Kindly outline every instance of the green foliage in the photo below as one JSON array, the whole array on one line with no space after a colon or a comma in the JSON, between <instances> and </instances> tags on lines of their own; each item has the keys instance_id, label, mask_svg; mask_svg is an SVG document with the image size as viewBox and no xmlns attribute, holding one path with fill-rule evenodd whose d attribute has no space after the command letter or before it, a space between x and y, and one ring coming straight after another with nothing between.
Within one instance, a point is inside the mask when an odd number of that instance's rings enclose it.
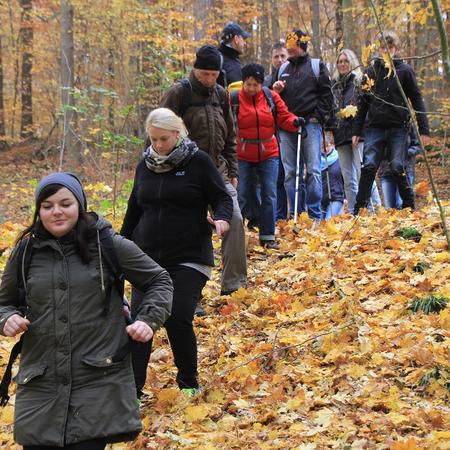
<instances>
[{"instance_id":1,"label":"green foliage","mask_svg":"<svg viewBox=\"0 0 450 450\"><path fill-rule=\"evenodd\" d=\"M431 295L421 298L415 298L412 302L407 308L415 313L422 311L427 315L431 313L437 313L446 308L449 300L448 298L442 295Z\"/></svg>"},{"instance_id":2,"label":"green foliage","mask_svg":"<svg viewBox=\"0 0 450 450\"><path fill-rule=\"evenodd\" d=\"M426 263L428 262L420 261L413 267L413 271L422 274L424 274L425 270L429 268L430 268L430 264Z\"/></svg>"},{"instance_id":3,"label":"green foliage","mask_svg":"<svg viewBox=\"0 0 450 450\"><path fill-rule=\"evenodd\" d=\"M419 382L419 386L424 387L428 387L432 379L435 380L444 379L444 385L446 389L450 391L450 370L445 367L436 366L429 371L424 375L421 378Z\"/></svg>"},{"instance_id":4,"label":"green foliage","mask_svg":"<svg viewBox=\"0 0 450 450\"><path fill-rule=\"evenodd\" d=\"M401 237L401 238L410 240L419 241L422 235L421 234L416 228L412 227L403 227L396 230L395 235Z\"/></svg>"}]
</instances>

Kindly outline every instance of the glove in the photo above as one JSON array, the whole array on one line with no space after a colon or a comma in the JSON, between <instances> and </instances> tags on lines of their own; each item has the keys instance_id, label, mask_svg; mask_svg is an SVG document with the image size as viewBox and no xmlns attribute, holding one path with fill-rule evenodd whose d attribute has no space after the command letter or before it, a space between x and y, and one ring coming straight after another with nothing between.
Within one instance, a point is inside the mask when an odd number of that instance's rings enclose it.
<instances>
[{"instance_id":1,"label":"glove","mask_svg":"<svg viewBox=\"0 0 450 450\"><path fill-rule=\"evenodd\" d=\"M293 122L294 127L303 127L306 123L305 119L302 117L296 117Z\"/></svg>"}]
</instances>

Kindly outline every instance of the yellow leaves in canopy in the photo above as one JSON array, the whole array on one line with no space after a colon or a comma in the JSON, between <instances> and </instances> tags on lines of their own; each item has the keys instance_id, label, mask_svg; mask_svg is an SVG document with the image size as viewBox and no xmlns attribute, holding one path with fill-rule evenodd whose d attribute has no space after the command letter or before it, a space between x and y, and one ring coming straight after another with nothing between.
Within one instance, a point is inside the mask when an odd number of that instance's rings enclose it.
<instances>
[{"instance_id":1,"label":"yellow leaves in canopy","mask_svg":"<svg viewBox=\"0 0 450 450\"><path fill-rule=\"evenodd\" d=\"M208 410L206 406L202 404L201 405L197 405L187 406L185 412L185 417L188 422L199 422L203 421L207 416L208 418Z\"/></svg>"}]
</instances>

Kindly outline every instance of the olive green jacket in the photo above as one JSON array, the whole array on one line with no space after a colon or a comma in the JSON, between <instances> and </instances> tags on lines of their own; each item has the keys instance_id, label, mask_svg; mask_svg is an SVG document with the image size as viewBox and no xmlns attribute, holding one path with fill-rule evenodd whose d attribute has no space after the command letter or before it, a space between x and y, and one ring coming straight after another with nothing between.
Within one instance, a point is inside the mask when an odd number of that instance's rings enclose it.
<instances>
[{"instance_id":1,"label":"olive green jacket","mask_svg":"<svg viewBox=\"0 0 450 450\"><path fill-rule=\"evenodd\" d=\"M28 310L27 315L31 325L24 335L19 370L15 379L17 386L14 435L17 443L24 445L61 446L91 439L107 437L108 443L133 439L141 429L140 419L123 310L122 301L117 290L113 288L108 308L105 313L105 300L101 290L101 266L106 279L108 274L105 262L100 259L96 238L89 241L89 247L94 259L88 264L84 264L75 250L73 236L67 236L60 239L34 237L31 242L33 251L26 284ZM118 259L127 280L144 293L144 299L136 319L144 321L156 331L170 315L173 289L169 274L145 254L132 242L114 233L113 242ZM5 320L17 312L17 251L13 251L4 272L0 288L0 331L2 335ZM98 219L97 229L111 226L103 219Z\"/></svg>"},{"instance_id":2,"label":"olive green jacket","mask_svg":"<svg viewBox=\"0 0 450 450\"><path fill-rule=\"evenodd\" d=\"M195 142L200 149L208 153L226 183L231 178L238 178L238 166L236 150L236 135L227 91L221 86L217 84L212 88L208 88L201 84L191 71L189 78L192 89L192 94L190 105L185 111L182 117L188 131L190 139ZM183 103L184 89L181 83L177 82L163 96L160 106L169 108L179 116Z\"/></svg>"}]
</instances>

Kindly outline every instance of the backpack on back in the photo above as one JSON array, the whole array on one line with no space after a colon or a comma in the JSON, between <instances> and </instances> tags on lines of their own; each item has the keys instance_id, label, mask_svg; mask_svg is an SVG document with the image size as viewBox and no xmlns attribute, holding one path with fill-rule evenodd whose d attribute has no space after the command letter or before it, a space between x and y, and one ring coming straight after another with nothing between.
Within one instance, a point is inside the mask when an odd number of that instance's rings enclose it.
<instances>
[{"instance_id":1,"label":"backpack on back","mask_svg":"<svg viewBox=\"0 0 450 450\"><path fill-rule=\"evenodd\" d=\"M276 120L277 114L275 102L274 102L271 90L267 86L263 86L262 89L271 114L273 115L275 126L276 128ZM230 91L230 99L232 111L233 119L237 128L238 119L239 107L239 91Z\"/></svg>"},{"instance_id":2,"label":"backpack on back","mask_svg":"<svg viewBox=\"0 0 450 450\"><path fill-rule=\"evenodd\" d=\"M114 247L111 230L106 228L99 231L101 261L104 261L109 270L110 277L106 284L102 284L102 289L104 292L105 303L103 308L105 316L108 312L112 289L115 287L121 298L124 298L124 285L125 277L117 257ZM17 288L18 308L21 314L25 317L28 309L27 300L26 281L32 258L32 246L30 246L30 239L19 241L17 252ZM11 350L9 360L0 385L0 406L5 406L9 399L8 391L12 376L12 367L14 363L21 351L22 347L24 332L15 344ZM132 318L125 316L125 323L130 324Z\"/></svg>"},{"instance_id":3,"label":"backpack on back","mask_svg":"<svg viewBox=\"0 0 450 450\"><path fill-rule=\"evenodd\" d=\"M214 102L205 101L199 102L192 102L192 86L190 81L186 78L177 81L182 85L183 91L182 100L179 109L178 113L180 117L183 117L189 107L196 106L204 106L209 105L215 107L221 107L223 111L224 118L228 116L229 106L228 100L221 94L219 86L216 82L214 89L220 99L220 103Z\"/></svg>"},{"instance_id":4,"label":"backpack on back","mask_svg":"<svg viewBox=\"0 0 450 450\"><path fill-rule=\"evenodd\" d=\"M311 68L317 81L319 80L320 72L320 59L316 58L311 58L310 60L311 66ZM278 74L277 79L280 80L282 75L290 63L289 61L285 61L280 67L278 71Z\"/></svg>"}]
</instances>

